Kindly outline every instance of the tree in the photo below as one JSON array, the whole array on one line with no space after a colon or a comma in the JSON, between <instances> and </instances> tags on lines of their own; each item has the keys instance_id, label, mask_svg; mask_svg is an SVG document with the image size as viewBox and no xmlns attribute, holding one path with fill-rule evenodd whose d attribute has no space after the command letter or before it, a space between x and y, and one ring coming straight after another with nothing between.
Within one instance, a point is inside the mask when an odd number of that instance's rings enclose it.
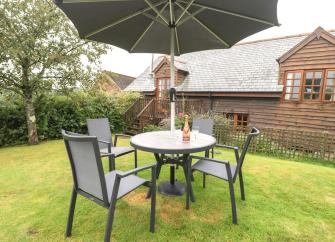
<instances>
[{"instance_id":1,"label":"tree","mask_svg":"<svg viewBox=\"0 0 335 242\"><path fill-rule=\"evenodd\" d=\"M93 76L96 72L100 63L100 57L107 52L108 48L104 45L80 39L76 30L72 24L60 10L51 2L47 0L1 0L0 5L0 89L8 90L21 96L24 102L28 131L29 144L34 144L38 143L35 112L33 101L34 97L44 92L49 92L54 89L67 89L76 87L79 81L84 86L90 85L94 79Z\"/></svg>"}]
</instances>

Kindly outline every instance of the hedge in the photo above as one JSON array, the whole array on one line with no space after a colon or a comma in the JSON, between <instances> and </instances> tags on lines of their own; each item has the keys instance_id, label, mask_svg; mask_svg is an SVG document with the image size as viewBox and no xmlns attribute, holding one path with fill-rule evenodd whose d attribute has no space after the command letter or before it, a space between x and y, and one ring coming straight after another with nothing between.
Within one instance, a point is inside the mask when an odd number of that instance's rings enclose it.
<instances>
[{"instance_id":1,"label":"hedge","mask_svg":"<svg viewBox=\"0 0 335 242\"><path fill-rule=\"evenodd\" d=\"M58 95L41 96L34 100L38 130L39 139L41 140L61 138L60 130L63 129L69 130L74 132L87 133L86 118L93 118L108 117L113 131L117 132L122 130L124 126L123 119L123 111L137 98L136 94L113 96L101 94L77 93L73 93L67 96L56 96ZM17 144L22 144L27 142L27 130L25 113L22 100L18 99L6 99L8 100L0 99L0 146L5 146Z\"/></svg>"}]
</instances>

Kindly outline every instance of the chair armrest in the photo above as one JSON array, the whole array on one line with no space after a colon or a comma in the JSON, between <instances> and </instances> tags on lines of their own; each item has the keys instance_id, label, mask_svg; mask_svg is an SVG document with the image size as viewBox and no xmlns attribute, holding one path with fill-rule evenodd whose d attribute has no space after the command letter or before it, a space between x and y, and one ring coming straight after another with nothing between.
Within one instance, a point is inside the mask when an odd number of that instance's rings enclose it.
<instances>
[{"instance_id":1,"label":"chair armrest","mask_svg":"<svg viewBox=\"0 0 335 242\"><path fill-rule=\"evenodd\" d=\"M220 163L225 165L229 165L230 167L230 165L229 161L224 160L220 160L208 158L199 156L193 156L193 155L188 158L193 159L200 159L212 162Z\"/></svg>"},{"instance_id":2,"label":"chair armrest","mask_svg":"<svg viewBox=\"0 0 335 242\"><path fill-rule=\"evenodd\" d=\"M226 169L227 175L229 181L232 181L233 177L232 175L231 168L229 161L223 160L219 160L215 159L207 158L196 156L190 156L190 159L194 158L196 159L200 159L212 162L221 163L219 164L224 164Z\"/></svg>"},{"instance_id":3,"label":"chair armrest","mask_svg":"<svg viewBox=\"0 0 335 242\"><path fill-rule=\"evenodd\" d=\"M239 148L237 147L224 145L216 144L215 147L226 148L226 149L230 149L234 150L236 162L238 162L239 158Z\"/></svg>"},{"instance_id":4,"label":"chair armrest","mask_svg":"<svg viewBox=\"0 0 335 242\"><path fill-rule=\"evenodd\" d=\"M99 143L103 143L108 145L107 150L108 148L108 153L100 155L102 156L100 157L105 157L110 155L111 151L111 146L112 146L111 142L106 141L102 140L98 140Z\"/></svg>"},{"instance_id":5,"label":"chair armrest","mask_svg":"<svg viewBox=\"0 0 335 242\"><path fill-rule=\"evenodd\" d=\"M112 143L104 140L98 140L99 143L109 144L110 145Z\"/></svg>"},{"instance_id":6,"label":"chair armrest","mask_svg":"<svg viewBox=\"0 0 335 242\"><path fill-rule=\"evenodd\" d=\"M128 172L117 173L117 175L121 178L128 177L126 176L132 175L141 171L153 168L156 168L157 165L155 164L150 164L152 165L148 165L140 167L127 171Z\"/></svg>"},{"instance_id":7,"label":"chair armrest","mask_svg":"<svg viewBox=\"0 0 335 242\"><path fill-rule=\"evenodd\" d=\"M114 145L115 147L117 144L118 137L131 138L132 136L131 135L121 134L115 134Z\"/></svg>"},{"instance_id":8,"label":"chair armrest","mask_svg":"<svg viewBox=\"0 0 335 242\"><path fill-rule=\"evenodd\" d=\"M224 145L218 144L216 144L215 147L217 147L229 149L235 149L233 150L237 149L236 150L240 149L237 147Z\"/></svg>"}]
</instances>

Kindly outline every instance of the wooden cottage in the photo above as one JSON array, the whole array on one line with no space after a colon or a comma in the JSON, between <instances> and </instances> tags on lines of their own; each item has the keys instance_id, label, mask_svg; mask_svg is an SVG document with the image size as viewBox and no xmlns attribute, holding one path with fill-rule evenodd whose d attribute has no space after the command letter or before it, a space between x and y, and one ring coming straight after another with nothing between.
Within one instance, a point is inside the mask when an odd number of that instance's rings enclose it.
<instances>
[{"instance_id":1,"label":"wooden cottage","mask_svg":"<svg viewBox=\"0 0 335 242\"><path fill-rule=\"evenodd\" d=\"M198 104L194 105L205 111L211 110L219 114L225 115L233 120L235 126L255 126L261 128L273 127L278 128L313 131L327 131L335 134L335 31L328 32L320 27L311 33L239 44L230 49L202 51L183 55L175 59L175 75L179 100L184 99ZM144 94L146 101L141 104L135 104L133 110L129 109L128 119L138 118L150 108L151 112L163 114L167 108L163 108L162 102L168 97L168 91L170 84L169 59L167 56L162 56L155 60L152 73L149 67L127 87L125 91L138 91Z\"/></svg>"},{"instance_id":2,"label":"wooden cottage","mask_svg":"<svg viewBox=\"0 0 335 242\"><path fill-rule=\"evenodd\" d=\"M98 76L95 84L95 88L96 88L103 91L111 93L117 93L122 91L126 88L133 82L135 78L121 74L105 70L101 72L99 76Z\"/></svg>"}]
</instances>

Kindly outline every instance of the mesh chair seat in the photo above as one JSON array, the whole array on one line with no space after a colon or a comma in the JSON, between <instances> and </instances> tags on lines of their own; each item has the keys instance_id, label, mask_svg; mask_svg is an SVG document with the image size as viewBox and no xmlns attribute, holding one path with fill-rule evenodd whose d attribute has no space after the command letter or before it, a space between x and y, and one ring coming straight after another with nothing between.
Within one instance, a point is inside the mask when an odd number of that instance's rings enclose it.
<instances>
[{"instance_id":1,"label":"mesh chair seat","mask_svg":"<svg viewBox=\"0 0 335 242\"><path fill-rule=\"evenodd\" d=\"M116 157L118 157L118 156L132 152L136 151L135 150L134 148L130 147L111 147L111 151L109 154L108 149L107 147L105 148L101 148L100 151L102 155L112 154Z\"/></svg>"},{"instance_id":2,"label":"mesh chair seat","mask_svg":"<svg viewBox=\"0 0 335 242\"><path fill-rule=\"evenodd\" d=\"M117 198L118 199L124 196L138 187L148 182L148 181L140 177L133 175L131 175L121 179ZM109 203L111 199L115 178L116 173L122 174L123 172L121 171L115 170L105 175L106 185Z\"/></svg>"},{"instance_id":3,"label":"mesh chair seat","mask_svg":"<svg viewBox=\"0 0 335 242\"><path fill-rule=\"evenodd\" d=\"M108 118L100 118L98 119L87 119L87 126L89 135L97 137L99 141L98 146L99 144L99 149L102 156L108 156L109 164L109 171L115 170L115 158L131 153L134 153L134 164L137 169L137 150L131 147L118 147L117 144L118 137L123 137L126 135L119 134L115 134L115 140L113 143L113 139ZM111 152L107 152L110 148Z\"/></svg>"},{"instance_id":4,"label":"mesh chair seat","mask_svg":"<svg viewBox=\"0 0 335 242\"><path fill-rule=\"evenodd\" d=\"M206 174L214 176L220 178L224 180L228 180L228 178L226 168L224 164L220 163L213 162L209 162L201 159L195 163L192 167L192 170L197 170ZM234 165L230 165L230 167L232 175L234 175L236 170L236 166Z\"/></svg>"}]
</instances>

